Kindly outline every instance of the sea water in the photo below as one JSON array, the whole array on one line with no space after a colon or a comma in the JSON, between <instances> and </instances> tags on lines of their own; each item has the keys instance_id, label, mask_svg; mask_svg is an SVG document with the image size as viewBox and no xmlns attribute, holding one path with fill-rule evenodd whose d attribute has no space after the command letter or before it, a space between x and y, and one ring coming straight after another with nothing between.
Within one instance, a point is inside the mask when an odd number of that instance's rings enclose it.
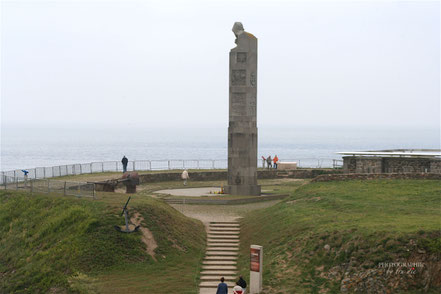
<instances>
[{"instance_id":1,"label":"sea water","mask_svg":"<svg viewBox=\"0 0 441 294\"><path fill-rule=\"evenodd\" d=\"M2 127L1 142L1 171L17 169L53 166L68 164L107 161L120 161L124 154L130 160L152 160L195 159L227 160L227 127L173 127L101 128L11 127ZM280 160L300 160L327 159L328 163L341 158L336 152L411 148L418 149L440 149L440 127L429 128L415 127L373 127L345 127L259 127L258 156L278 155Z\"/></svg>"}]
</instances>

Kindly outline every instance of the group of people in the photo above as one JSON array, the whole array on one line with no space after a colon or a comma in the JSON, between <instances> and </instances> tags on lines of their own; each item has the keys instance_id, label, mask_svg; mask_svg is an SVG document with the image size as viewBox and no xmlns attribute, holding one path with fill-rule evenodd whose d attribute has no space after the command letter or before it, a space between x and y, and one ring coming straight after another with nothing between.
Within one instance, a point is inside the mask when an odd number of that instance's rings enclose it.
<instances>
[{"instance_id":1,"label":"group of people","mask_svg":"<svg viewBox=\"0 0 441 294\"><path fill-rule=\"evenodd\" d=\"M277 169L277 164L279 160L277 154L273 159L270 154L266 159L263 155L262 158L262 167L265 168L265 163L267 164L267 168L269 169L272 168Z\"/></svg>"},{"instance_id":2,"label":"group of people","mask_svg":"<svg viewBox=\"0 0 441 294\"><path fill-rule=\"evenodd\" d=\"M246 292L247 284L245 280L244 280L242 276L240 276L238 281L237 281L235 286L233 289L233 294L245 294ZM218 284L218 286L216 294L228 294L228 286L225 282L225 280L223 276L220 280L222 282Z\"/></svg>"}]
</instances>

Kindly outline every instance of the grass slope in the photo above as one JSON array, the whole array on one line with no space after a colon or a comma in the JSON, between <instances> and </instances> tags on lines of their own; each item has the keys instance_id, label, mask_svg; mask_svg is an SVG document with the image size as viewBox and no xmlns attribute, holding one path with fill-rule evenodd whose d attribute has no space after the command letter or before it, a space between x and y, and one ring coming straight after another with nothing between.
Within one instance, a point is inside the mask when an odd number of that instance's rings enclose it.
<instances>
[{"instance_id":1,"label":"grass slope","mask_svg":"<svg viewBox=\"0 0 441 294\"><path fill-rule=\"evenodd\" d=\"M117 287L133 288L132 293L147 293L158 285L162 285L158 293L173 293L178 285L168 281L179 279L180 285L190 289L189 293L197 293L197 275L205 245L205 232L202 224L186 217L167 205L148 197L134 196L129 206L131 213L138 212L145 218L142 225L150 229L158 245L155 251L157 262L145 252L145 245L141 240L141 233L125 234L117 232L112 226L123 223L123 219L119 214L127 196L115 194L99 201L55 196L32 196L20 193L0 191L0 293L77 293L112 292L105 290ZM132 279L108 279L115 275L122 277L130 272ZM148 279L151 273L154 279ZM176 268L182 270L177 273Z\"/></svg>"},{"instance_id":2,"label":"grass slope","mask_svg":"<svg viewBox=\"0 0 441 294\"><path fill-rule=\"evenodd\" d=\"M239 267L243 273L249 272L249 244L258 244L264 246L264 277L265 293L339 293L342 279L346 277L357 277L362 280L363 271L378 269L378 263L411 260L415 261L424 260L425 256L437 256L441 253L440 228L441 186L439 181L421 180L378 180L374 181L356 181L313 183L300 187L286 200L272 207L248 213L242 221L241 238L241 252ZM406 283L406 287L401 289L388 285L381 289L373 290L382 294L382 290L403 291L417 291L423 286L414 281ZM429 287L439 287L441 277L436 272ZM330 250L323 249L326 244L330 246ZM369 288L363 288L362 292L368 292ZM370 273L379 274L375 270ZM402 281L396 283L403 285Z\"/></svg>"}]
</instances>

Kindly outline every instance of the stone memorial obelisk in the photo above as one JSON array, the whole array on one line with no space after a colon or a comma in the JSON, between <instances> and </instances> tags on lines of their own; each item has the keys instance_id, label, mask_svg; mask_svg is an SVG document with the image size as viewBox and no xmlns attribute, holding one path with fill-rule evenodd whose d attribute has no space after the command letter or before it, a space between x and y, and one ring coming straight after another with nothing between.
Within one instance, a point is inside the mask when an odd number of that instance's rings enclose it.
<instances>
[{"instance_id":1,"label":"stone memorial obelisk","mask_svg":"<svg viewBox=\"0 0 441 294\"><path fill-rule=\"evenodd\" d=\"M257 38L253 35L244 31L242 23L236 22L232 29L236 37L236 42L237 46L230 51L229 87L229 117L228 140L228 186L225 188L227 193L233 195L261 195L261 188L257 183L257 146L258 138L256 113L257 97Z\"/></svg>"}]
</instances>

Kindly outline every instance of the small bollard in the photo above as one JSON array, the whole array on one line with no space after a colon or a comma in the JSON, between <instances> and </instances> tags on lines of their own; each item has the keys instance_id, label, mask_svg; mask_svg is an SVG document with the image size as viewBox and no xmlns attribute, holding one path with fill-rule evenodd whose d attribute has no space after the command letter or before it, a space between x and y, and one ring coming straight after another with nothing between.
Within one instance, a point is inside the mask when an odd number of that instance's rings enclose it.
<instances>
[{"instance_id":1,"label":"small bollard","mask_svg":"<svg viewBox=\"0 0 441 294\"><path fill-rule=\"evenodd\" d=\"M258 245L251 245L250 248L250 294L256 294L261 292L262 290L262 283L263 261L263 247Z\"/></svg>"}]
</instances>

